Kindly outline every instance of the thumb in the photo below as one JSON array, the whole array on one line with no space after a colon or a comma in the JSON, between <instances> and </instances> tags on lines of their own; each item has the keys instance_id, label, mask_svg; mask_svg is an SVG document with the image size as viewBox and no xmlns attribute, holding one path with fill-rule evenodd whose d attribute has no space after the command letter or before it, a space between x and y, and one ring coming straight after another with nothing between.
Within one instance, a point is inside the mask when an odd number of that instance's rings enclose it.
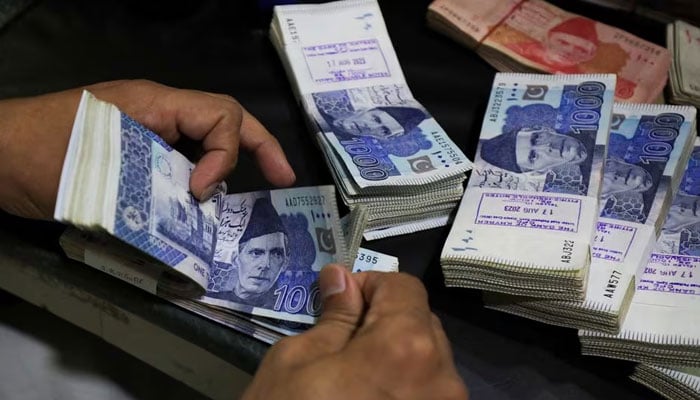
<instances>
[{"instance_id":1,"label":"thumb","mask_svg":"<svg viewBox=\"0 0 700 400\"><path fill-rule=\"evenodd\" d=\"M330 264L322 269L320 275L320 291L323 303L323 311L316 325L304 334L317 352L316 356L333 353L341 350L354 334L363 316L364 308L364 303L362 295L357 283L352 278L349 271L340 265Z\"/></svg>"}]
</instances>

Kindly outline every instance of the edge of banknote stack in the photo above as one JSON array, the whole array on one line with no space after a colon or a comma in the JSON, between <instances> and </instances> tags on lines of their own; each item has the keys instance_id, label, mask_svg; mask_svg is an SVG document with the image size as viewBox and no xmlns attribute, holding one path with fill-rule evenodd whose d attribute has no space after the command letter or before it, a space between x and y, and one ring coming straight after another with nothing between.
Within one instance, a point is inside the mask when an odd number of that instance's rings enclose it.
<instances>
[{"instance_id":1,"label":"edge of banknote stack","mask_svg":"<svg viewBox=\"0 0 700 400\"><path fill-rule=\"evenodd\" d=\"M697 399L700 394L700 369L683 368L679 369L672 369L646 364L638 364L630 378L635 381L645 386L661 395L671 399L686 399L690 400Z\"/></svg>"},{"instance_id":2,"label":"edge of banknote stack","mask_svg":"<svg viewBox=\"0 0 700 400\"><path fill-rule=\"evenodd\" d=\"M668 49L671 53L671 66L669 71L670 89L670 97L669 101L676 104L686 104L696 106L700 106L700 84L698 84L698 78L697 67L692 67L700 62L700 28L683 21L678 20L667 25L666 40Z\"/></svg>"}]
</instances>

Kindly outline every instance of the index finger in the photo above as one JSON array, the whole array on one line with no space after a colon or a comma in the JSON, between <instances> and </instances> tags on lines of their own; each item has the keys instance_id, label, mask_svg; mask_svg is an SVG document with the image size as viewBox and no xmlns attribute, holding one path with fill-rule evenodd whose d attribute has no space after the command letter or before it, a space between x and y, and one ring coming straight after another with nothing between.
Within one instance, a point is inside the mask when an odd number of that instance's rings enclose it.
<instances>
[{"instance_id":1,"label":"index finger","mask_svg":"<svg viewBox=\"0 0 700 400\"><path fill-rule=\"evenodd\" d=\"M175 122L177 131L195 140L202 140L204 155L196 164L191 176L190 185L193 194L202 201L210 196L215 186L227 176L234 168L238 157L239 146L253 154L266 179L276 186L288 186L294 182L295 176L277 139L243 107L232 97L224 95L191 90L177 90L170 94L169 104L175 111Z\"/></svg>"},{"instance_id":2,"label":"index finger","mask_svg":"<svg viewBox=\"0 0 700 400\"><path fill-rule=\"evenodd\" d=\"M226 108L231 108L236 117L235 141L231 142L227 136L231 132L228 125L228 121L222 118L204 138L203 147L206 152L203 158L199 161L198 166L202 165L201 170L205 172L212 171L221 164L218 159L223 155L218 152L235 142L236 153L240 142L240 147L252 154L266 179L271 183L277 186L289 186L293 184L296 178L278 141L269 131L236 100L230 96L216 93L200 92L226 104Z\"/></svg>"}]
</instances>

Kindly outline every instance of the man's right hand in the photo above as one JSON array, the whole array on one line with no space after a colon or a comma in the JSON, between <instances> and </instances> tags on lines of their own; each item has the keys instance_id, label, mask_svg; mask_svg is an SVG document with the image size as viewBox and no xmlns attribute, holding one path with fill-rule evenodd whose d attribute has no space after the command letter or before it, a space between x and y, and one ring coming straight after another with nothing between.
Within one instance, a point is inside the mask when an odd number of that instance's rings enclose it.
<instances>
[{"instance_id":1,"label":"man's right hand","mask_svg":"<svg viewBox=\"0 0 700 400\"><path fill-rule=\"evenodd\" d=\"M449 343L439 320L430 310L425 289L418 279L405 274L369 272L351 274L340 266L332 265L322 269L320 281L324 310L317 325L302 335L283 339L270 349L245 394L243 400L274 399L392 399L468 399L467 390L455 368Z\"/></svg>"}]
</instances>

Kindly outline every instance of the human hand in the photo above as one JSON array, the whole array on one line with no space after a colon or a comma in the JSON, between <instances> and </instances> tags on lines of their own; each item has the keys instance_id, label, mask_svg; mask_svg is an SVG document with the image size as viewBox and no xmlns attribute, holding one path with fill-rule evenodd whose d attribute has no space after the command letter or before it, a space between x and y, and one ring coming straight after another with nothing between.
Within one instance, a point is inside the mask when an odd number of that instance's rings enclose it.
<instances>
[{"instance_id":1,"label":"human hand","mask_svg":"<svg viewBox=\"0 0 700 400\"><path fill-rule=\"evenodd\" d=\"M0 101L0 203L0 208L17 215L29 218L51 219L53 215L61 171L82 90L86 89L100 99L114 104L122 111L161 136L171 145L183 135L202 142L204 156L197 162L190 179L190 191L201 200L210 197L214 189L235 167L240 147L252 153L267 180L278 186L290 186L296 179L278 141L234 99L229 96L192 90L176 89L143 79L107 82L35 97L13 99Z\"/></svg>"},{"instance_id":2,"label":"human hand","mask_svg":"<svg viewBox=\"0 0 700 400\"><path fill-rule=\"evenodd\" d=\"M367 272L351 274L341 267L331 265L321 270L320 283L324 309L317 325L301 335L285 338L271 348L263 360L252 382L243 395L243 400L298 399L329 399L336 400L353 399L467 399L467 390L455 368L448 340L437 317L429 309L426 291L418 280L406 274Z\"/></svg>"}]
</instances>

